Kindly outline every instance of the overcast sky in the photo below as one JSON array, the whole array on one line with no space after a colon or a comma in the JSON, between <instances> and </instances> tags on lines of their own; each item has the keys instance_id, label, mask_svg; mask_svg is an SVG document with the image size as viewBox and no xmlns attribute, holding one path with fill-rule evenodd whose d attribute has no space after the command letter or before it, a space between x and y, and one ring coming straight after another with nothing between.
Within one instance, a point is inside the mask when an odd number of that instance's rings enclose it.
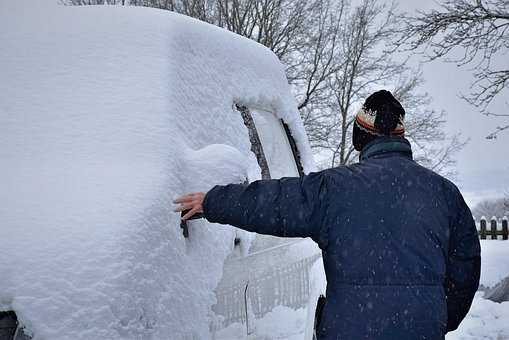
<instances>
[{"instance_id":1,"label":"overcast sky","mask_svg":"<svg viewBox=\"0 0 509 340\"><path fill-rule=\"evenodd\" d=\"M461 132L462 136L469 139L467 146L458 154L458 173L457 184L470 205L473 206L481 200L488 198L502 197L506 191L509 195L509 131L502 132L495 141L484 138L498 126L509 122L508 118L487 117L479 113L477 109L458 97L460 93L468 93L473 77L469 66L459 68L454 64L441 61L434 62L422 64L423 76L426 82L423 87L433 98L432 106L436 109L444 109L447 114L447 122L446 131L450 133ZM413 12L417 9L428 9L436 5L434 1L428 0L400 0L399 8L409 13ZM491 109L503 113L507 113L509 108L509 90L506 89ZM504 61L500 63L509 63Z\"/></svg>"}]
</instances>

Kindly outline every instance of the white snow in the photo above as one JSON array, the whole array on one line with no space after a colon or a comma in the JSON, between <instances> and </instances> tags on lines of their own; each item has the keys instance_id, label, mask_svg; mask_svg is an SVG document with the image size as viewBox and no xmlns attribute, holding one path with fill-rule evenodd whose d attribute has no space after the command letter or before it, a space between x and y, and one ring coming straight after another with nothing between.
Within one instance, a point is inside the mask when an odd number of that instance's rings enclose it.
<instances>
[{"instance_id":1,"label":"white snow","mask_svg":"<svg viewBox=\"0 0 509 340\"><path fill-rule=\"evenodd\" d=\"M483 339L492 340L509 339L509 302L497 303L483 298L485 292L478 292L475 297L471 309L457 330L446 335L446 340L472 340ZM481 284L485 287L493 287L503 279L509 276L509 242L496 240L481 240Z\"/></svg>"},{"instance_id":2,"label":"white snow","mask_svg":"<svg viewBox=\"0 0 509 340\"><path fill-rule=\"evenodd\" d=\"M291 340L302 340L305 330L307 313L305 308L295 310L289 307L277 306L272 311L267 313L264 318L255 320L255 324L249 335L247 335L246 325L239 323L233 324L217 333L215 339L226 340L238 340L242 339L253 340L274 340L278 339Z\"/></svg>"},{"instance_id":3,"label":"white snow","mask_svg":"<svg viewBox=\"0 0 509 340\"><path fill-rule=\"evenodd\" d=\"M478 292L476 295L470 311L457 330L446 335L446 340L476 340L480 339L493 340L509 339L509 302L497 303L487 300L482 297L484 293Z\"/></svg>"},{"instance_id":4,"label":"white snow","mask_svg":"<svg viewBox=\"0 0 509 340\"><path fill-rule=\"evenodd\" d=\"M243 181L247 174L252 179L259 172L241 116L232 109L233 102L265 108L286 119L299 146L306 172L313 168L310 149L281 65L271 52L257 44L215 27L164 11L146 8L102 6L84 7L51 6L44 2L4 0L0 3L0 202L0 310L14 310L35 340L88 339L208 339L211 307L215 302L213 291L221 277L223 262L232 249L236 230L200 221L190 221L190 239L184 240L179 225L179 216L173 212L172 198L184 192L208 189L215 184Z\"/></svg>"},{"instance_id":5,"label":"white snow","mask_svg":"<svg viewBox=\"0 0 509 340\"><path fill-rule=\"evenodd\" d=\"M480 240L481 248L481 277L480 284L486 287L493 287L503 279L509 276L509 241L495 240Z\"/></svg>"}]
</instances>

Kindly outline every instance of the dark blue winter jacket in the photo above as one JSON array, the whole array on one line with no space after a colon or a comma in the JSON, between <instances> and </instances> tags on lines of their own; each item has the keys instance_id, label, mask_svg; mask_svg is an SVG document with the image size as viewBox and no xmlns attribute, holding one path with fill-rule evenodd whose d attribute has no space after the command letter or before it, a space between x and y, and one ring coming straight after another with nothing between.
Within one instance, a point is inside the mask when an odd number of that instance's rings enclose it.
<instances>
[{"instance_id":1,"label":"dark blue winter jacket","mask_svg":"<svg viewBox=\"0 0 509 340\"><path fill-rule=\"evenodd\" d=\"M343 339L349 340L366 339L408 340L419 339L444 339L445 332L456 329L468 311L478 286L480 271L480 246L472 215L455 185L431 171L419 165L413 160L410 144L403 138L381 137L364 147L359 163L330 169L297 178L258 181L248 185L215 186L205 197L204 212L208 221L231 225L253 232L284 237L311 237L322 249L327 282L326 303L317 336L322 340Z\"/></svg>"}]
</instances>

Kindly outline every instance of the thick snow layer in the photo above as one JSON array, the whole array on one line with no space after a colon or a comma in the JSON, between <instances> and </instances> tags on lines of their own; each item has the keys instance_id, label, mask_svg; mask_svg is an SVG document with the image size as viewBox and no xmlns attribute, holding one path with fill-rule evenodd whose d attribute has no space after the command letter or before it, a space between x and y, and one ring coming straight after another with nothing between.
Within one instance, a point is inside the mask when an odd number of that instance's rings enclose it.
<instances>
[{"instance_id":1,"label":"thick snow layer","mask_svg":"<svg viewBox=\"0 0 509 340\"><path fill-rule=\"evenodd\" d=\"M198 221L190 222L190 239L184 239L179 226L179 216L173 213L172 199L184 192L208 189L215 184L243 181L248 174L252 180L259 173L241 117L232 107L233 101L274 111L288 122L300 148L306 171L313 169L309 147L280 63L272 53L259 45L214 27L164 11L146 8L100 6L86 7L45 6L47 2L2 0L0 6L0 218L0 310L13 310L35 339L208 339L211 307L215 302L214 289L221 278L223 262L233 248L234 229Z\"/></svg>"},{"instance_id":2,"label":"thick snow layer","mask_svg":"<svg viewBox=\"0 0 509 340\"><path fill-rule=\"evenodd\" d=\"M240 114L231 106L235 103L275 113L280 118L284 119L289 126L292 134L296 140L302 159L303 167L306 172L314 170L313 160L303 125L298 113L297 106L286 80L283 67L274 54L257 43L247 40L217 27L204 24L187 17L174 15L172 18L176 28L174 39L178 44L174 50L175 73L174 90L171 95L175 110L190 120L181 124L185 134L194 146L213 142L218 139L218 135L210 134L204 137L201 130L195 128L195 124L207 117L206 123L213 127L225 127L243 124ZM241 148L250 148L246 130L240 136L237 131L227 131L232 135L222 137L231 139L231 145ZM237 143L241 136L242 143Z\"/></svg>"}]
</instances>

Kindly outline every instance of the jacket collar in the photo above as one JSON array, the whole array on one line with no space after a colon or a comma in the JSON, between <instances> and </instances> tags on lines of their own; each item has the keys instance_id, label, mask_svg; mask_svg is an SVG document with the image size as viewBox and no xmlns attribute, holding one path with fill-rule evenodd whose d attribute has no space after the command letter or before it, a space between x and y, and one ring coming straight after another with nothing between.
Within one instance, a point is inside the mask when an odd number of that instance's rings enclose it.
<instances>
[{"instance_id":1,"label":"jacket collar","mask_svg":"<svg viewBox=\"0 0 509 340\"><path fill-rule=\"evenodd\" d=\"M412 159L412 153L411 146L408 140L404 138L400 137L383 136L375 139L366 145L363 149L359 157L361 161L363 161L373 157L381 155L396 154Z\"/></svg>"}]
</instances>

